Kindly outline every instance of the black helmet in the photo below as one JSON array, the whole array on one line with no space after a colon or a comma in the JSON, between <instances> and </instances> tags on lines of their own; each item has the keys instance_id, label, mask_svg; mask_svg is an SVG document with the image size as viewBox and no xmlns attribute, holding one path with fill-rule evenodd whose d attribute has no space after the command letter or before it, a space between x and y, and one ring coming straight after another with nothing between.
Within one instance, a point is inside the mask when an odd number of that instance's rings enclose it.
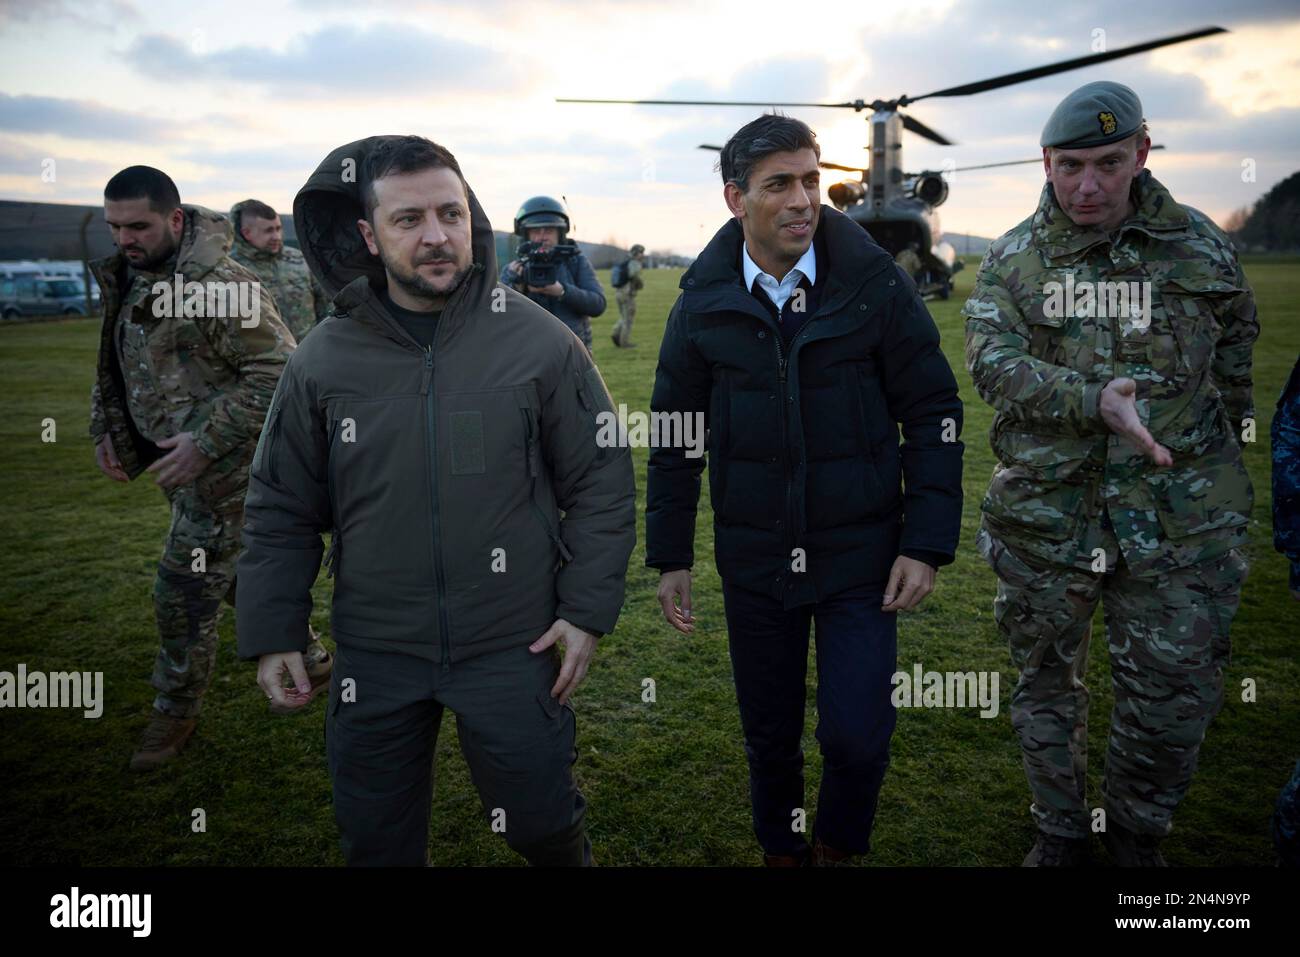
<instances>
[{"instance_id":1,"label":"black helmet","mask_svg":"<svg viewBox=\"0 0 1300 957\"><path fill-rule=\"evenodd\" d=\"M530 198L521 205L514 221L514 230L517 235L526 238L526 230L531 227L558 226L562 238L570 227L569 217L562 204L554 198L542 195Z\"/></svg>"}]
</instances>

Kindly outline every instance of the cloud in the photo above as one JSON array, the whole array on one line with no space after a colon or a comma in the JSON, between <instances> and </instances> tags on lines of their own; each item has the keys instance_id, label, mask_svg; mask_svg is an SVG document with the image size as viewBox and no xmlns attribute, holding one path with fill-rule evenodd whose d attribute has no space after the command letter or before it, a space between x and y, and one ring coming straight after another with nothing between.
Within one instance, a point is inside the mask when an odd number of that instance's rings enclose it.
<instances>
[{"instance_id":1,"label":"cloud","mask_svg":"<svg viewBox=\"0 0 1300 957\"><path fill-rule=\"evenodd\" d=\"M23 0L23 2L7 2L0 5L0 24L35 23L65 19L93 29L107 31L115 29L124 22L135 23L141 20L139 9L129 0L98 0L94 2L77 4L66 0Z\"/></svg>"},{"instance_id":2,"label":"cloud","mask_svg":"<svg viewBox=\"0 0 1300 957\"><path fill-rule=\"evenodd\" d=\"M519 57L509 57L483 46L453 40L403 24L384 23L368 27L331 26L294 39L284 51L247 45L207 52L168 34L155 33L139 36L124 55L129 64L145 75L167 82L238 82L306 97L345 97L356 94L384 94L395 99L425 97L431 103L451 93L500 93L519 87L526 74Z\"/></svg>"},{"instance_id":3,"label":"cloud","mask_svg":"<svg viewBox=\"0 0 1300 957\"><path fill-rule=\"evenodd\" d=\"M12 96L0 92L0 129L13 132L55 134L71 138L127 141L165 137L175 133L175 124L151 117L100 105L92 101L28 95Z\"/></svg>"}]
</instances>

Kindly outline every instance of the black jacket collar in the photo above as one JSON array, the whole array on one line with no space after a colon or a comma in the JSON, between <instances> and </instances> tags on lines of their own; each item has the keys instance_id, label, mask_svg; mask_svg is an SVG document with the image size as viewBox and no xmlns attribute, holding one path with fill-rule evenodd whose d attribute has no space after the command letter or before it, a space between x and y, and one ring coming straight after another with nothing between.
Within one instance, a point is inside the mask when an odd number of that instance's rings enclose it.
<instances>
[{"instance_id":1,"label":"black jacket collar","mask_svg":"<svg viewBox=\"0 0 1300 957\"><path fill-rule=\"evenodd\" d=\"M861 226L834 208L823 205L820 210L818 227L814 239L818 246L818 284L824 309L837 308L845 300L860 293L868 282L891 276L892 257L876 243ZM732 217L715 235L682 278L680 286L689 298L688 308L710 311L714 308L726 308L732 292L753 300L745 287L740 262L744 237L740 221ZM692 293L702 293L707 295L698 297Z\"/></svg>"}]
</instances>

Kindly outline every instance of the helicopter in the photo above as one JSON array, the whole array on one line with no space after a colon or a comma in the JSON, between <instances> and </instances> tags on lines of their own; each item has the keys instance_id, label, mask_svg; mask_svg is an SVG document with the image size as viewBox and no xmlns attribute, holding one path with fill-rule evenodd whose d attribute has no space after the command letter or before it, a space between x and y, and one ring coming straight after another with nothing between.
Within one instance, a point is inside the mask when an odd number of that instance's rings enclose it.
<instances>
[{"instance_id":1,"label":"helicopter","mask_svg":"<svg viewBox=\"0 0 1300 957\"><path fill-rule=\"evenodd\" d=\"M951 146L956 143L902 110L924 99L977 94L1229 31L1213 26L956 86L913 97L906 94L890 100L862 100L833 103L694 100L555 98L559 103L816 108L847 108L857 112L870 111L869 165L862 167L820 161L821 168L858 174L858 178L835 183L826 190L832 203L865 229L875 241L909 269L924 297L947 299L951 293L953 275L963 267L951 245L943 241L936 210L949 196L948 173L1043 162L1038 158L907 173L902 162L904 130L940 145ZM719 151L719 146L701 143L700 149Z\"/></svg>"}]
</instances>

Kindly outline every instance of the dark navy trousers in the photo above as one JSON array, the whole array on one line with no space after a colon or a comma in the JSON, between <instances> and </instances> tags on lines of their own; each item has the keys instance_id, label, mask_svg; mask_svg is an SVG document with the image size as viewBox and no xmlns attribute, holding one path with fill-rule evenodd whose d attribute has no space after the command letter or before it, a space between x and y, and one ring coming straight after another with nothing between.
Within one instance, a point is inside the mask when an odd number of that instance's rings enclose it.
<instances>
[{"instance_id":1,"label":"dark navy trousers","mask_svg":"<svg viewBox=\"0 0 1300 957\"><path fill-rule=\"evenodd\" d=\"M810 848L798 825L805 817L812 837L837 850L855 854L867 853L880 789L889 760L889 742L896 722L891 679L896 670L897 614L880 612L884 583L853 588L815 604L784 611L780 600L722 583L731 659L749 767L753 821L758 842L767 854L804 856ZM805 804L802 749L809 636L814 623L817 671L817 738L823 758L823 774L814 818Z\"/></svg>"}]
</instances>

